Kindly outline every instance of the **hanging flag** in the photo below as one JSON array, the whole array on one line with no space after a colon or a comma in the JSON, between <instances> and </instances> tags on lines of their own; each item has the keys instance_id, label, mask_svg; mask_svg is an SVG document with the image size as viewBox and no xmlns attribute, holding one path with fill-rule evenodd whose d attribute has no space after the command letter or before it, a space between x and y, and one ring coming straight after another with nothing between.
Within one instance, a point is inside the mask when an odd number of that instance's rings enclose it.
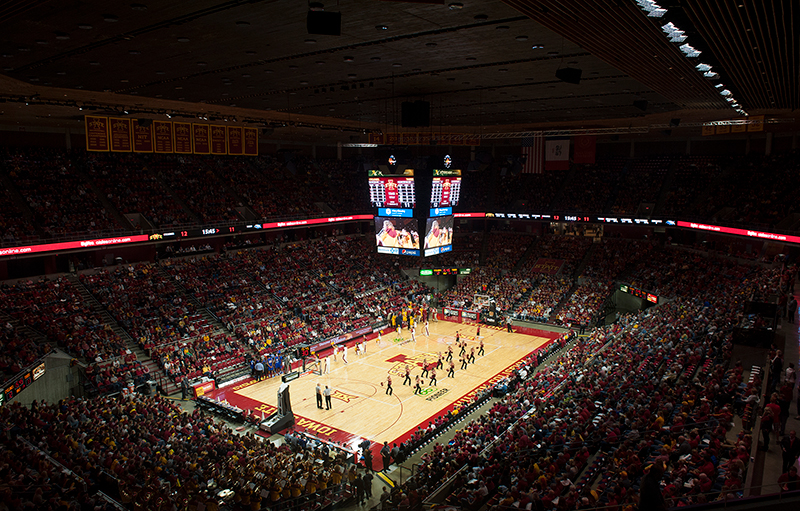
<instances>
[{"instance_id":1,"label":"hanging flag","mask_svg":"<svg viewBox=\"0 0 800 511\"><path fill-rule=\"evenodd\" d=\"M539 174L543 173L544 167L543 163L544 157L544 136L540 133L530 137L524 137L522 140L522 154L525 158L525 162L522 169L521 173L528 173Z\"/></svg>"},{"instance_id":2,"label":"hanging flag","mask_svg":"<svg viewBox=\"0 0 800 511\"><path fill-rule=\"evenodd\" d=\"M593 135L575 136L575 143L573 159L574 163L587 164L594 164L596 160L596 136Z\"/></svg>"},{"instance_id":3,"label":"hanging flag","mask_svg":"<svg viewBox=\"0 0 800 511\"><path fill-rule=\"evenodd\" d=\"M569 170L569 150L570 142L568 138L564 139L554 139L546 141L545 156L545 170Z\"/></svg>"}]
</instances>

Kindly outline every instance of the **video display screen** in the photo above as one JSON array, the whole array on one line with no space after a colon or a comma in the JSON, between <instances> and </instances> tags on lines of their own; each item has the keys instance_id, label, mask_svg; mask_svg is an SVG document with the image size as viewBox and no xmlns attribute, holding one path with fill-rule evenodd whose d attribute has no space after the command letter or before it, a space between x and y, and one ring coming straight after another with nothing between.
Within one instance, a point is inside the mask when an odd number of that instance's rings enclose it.
<instances>
[{"instance_id":1,"label":"video display screen","mask_svg":"<svg viewBox=\"0 0 800 511\"><path fill-rule=\"evenodd\" d=\"M431 198L430 205L432 208L457 206L460 198L461 177L433 177L432 181Z\"/></svg>"},{"instance_id":2,"label":"video display screen","mask_svg":"<svg viewBox=\"0 0 800 511\"><path fill-rule=\"evenodd\" d=\"M452 215L434 218L428 218L426 222L426 228L424 240L424 246L425 256L434 255L452 250L452 241L454 222L454 217Z\"/></svg>"},{"instance_id":3,"label":"video display screen","mask_svg":"<svg viewBox=\"0 0 800 511\"><path fill-rule=\"evenodd\" d=\"M400 173L394 173L390 170L384 171L380 169L369 170L369 185L371 206L381 208L387 207L394 208L415 208L416 204L416 195L413 169L405 169Z\"/></svg>"},{"instance_id":4,"label":"video display screen","mask_svg":"<svg viewBox=\"0 0 800 511\"><path fill-rule=\"evenodd\" d=\"M376 244L378 253L382 253L420 256L420 240L418 223L417 219L413 218L381 217L374 217L375 225Z\"/></svg>"}]
</instances>

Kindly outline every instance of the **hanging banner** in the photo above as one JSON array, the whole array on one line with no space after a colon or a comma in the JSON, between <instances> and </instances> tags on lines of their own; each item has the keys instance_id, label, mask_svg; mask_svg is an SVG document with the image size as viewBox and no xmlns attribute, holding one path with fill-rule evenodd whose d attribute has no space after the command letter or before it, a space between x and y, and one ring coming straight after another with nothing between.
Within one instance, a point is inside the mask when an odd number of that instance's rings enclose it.
<instances>
[{"instance_id":1,"label":"hanging banner","mask_svg":"<svg viewBox=\"0 0 800 511\"><path fill-rule=\"evenodd\" d=\"M86 145L87 151L98 151L105 152L109 151L109 121L107 117L87 116L85 118L86 140Z\"/></svg>"},{"instance_id":2,"label":"hanging banner","mask_svg":"<svg viewBox=\"0 0 800 511\"><path fill-rule=\"evenodd\" d=\"M174 153L173 143L172 123L168 121L153 121L155 152L158 153Z\"/></svg>"},{"instance_id":3,"label":"hanging banner","mask_svg":"<svg viewBox=\"0 0 800 511\"><path fill-rule=\"evenodd\" d=\"M757 116L751 116L748 118L751 124L748 124L747 131L750 132L760 132L764 130L764 115Z\"/></svg>"},{"instance_id":4,"label":"hanging banner","mask_svg":"<svg viewBox=\"0 0 800 511\"><path fill-rule=\"evenodd\" d=\"M400 135L397 133L390 133L386 134L386 144L389 145L396 145L400 144Z\"/></svg>"},{"instance_id":5,"label":"hanging banner","mask_svg":"<svg viewBox=\"0 0 800 511\"><path fill-rule=\"evenodd\" d=\"M212 125L210 128L210 133L211 154L216 155L223 155L227 154L226 135L226 126Z\"/></svg>"},{"instance_id":6,"label":"hanging banner","mask_svg":"<svg viewBox=\"0 0 800 511\"><path fill-rule=\"evenodd\" d=\"M173 122L174 140L174 152L180 154L192 154L192 128L191 123L181 122Z\"/></svg>"},{"instance_id":7,"label":"hanging banner","mask_svg":"<svg viewBox=\"0 0 800 511\"><path fill-rule=\"evenodd\" d=\"M244 128L244 154L250 156L258 156L258 128Z\"/></svg>"},{"instance_id":8,"label":"hanging banner","mask_svg":"<svg viewBox=\"0 0 800 511\"><path fill-rule=\"evenodd\" d=\"M374 133L370 133L369 136L369 143L372 144L378 144L380 145L384 144L384 135L382 134Z\"/></svg>"},{"instance_id":9,"label":"hanging banner","mask_svg":"<svg viewBox=\"0 0 800 511\"><path fill-rule=\"evenodd\" d=\"M210 146L210 131L208 125L200 124L192 124L193 153L198 154L210 154L211 151Z\"/></svg>"},{"instance_id":10,"label":"hanging banner","mask_svg":"<svg viewBox=\"0 0 800 511\"><path fill-rule=\"evenodd\" d=\"M731 126L731 132L734 133L743 133L747 131L747 125L745 124L735 124Z\"/></svg>"},{"instance_id":11,"label":"hanging banner","mask_svg":"<svg viewBox=\"0 0 800 511\"><path fill-rule=\"evenodd\" d=\"M714 135L715 133L715 126L711 125L705 125L703 126L702 127L702 134L703 136L707 136Z\"/></svg>"},{"instance_id":12,"label":"hanging banner","mask_svg":"<svg viewBox=\"0 0 800 511\"><path fill-rule=\"evenodd\" d=\"M545 171L556 170L569 170L569 153L570 141L567 137L566 139L558 139L546 140L545 149Z\"/></svg>"},{"instance_id":13,"label":"hanging banner","mask_svg":"<svg viewBox=\"0 0 800 511\"><path fill-rule=\"evenodd\" d=\"M132 152L131 135L131 120L126 118L110 118L110 150L116 152Z\"/></svg>"},{"instance_id":14,"label":"hanging banner","mask_svg":"<svg viewBox=\"0 0 800 511\"><path fill-rule=\"evenodd\" d=\"M416 131L411 133L402 133L401 136L402 144L405 145L416 145L417 143L417 135Z\"/></svg>"},{"instance_id":15,"label":"hanging banner","mask_svg":"<svg viewBox=\"0 0 800 511\"><path fill-rule=\"evenodd\" d=\"M573 159L574 163L587 164L594 164L596 160L596 136L593 135L575 136L575 143Z\"/></svg>"},{"instance_id":16,"label":"hanging banner","mask_svg":"<svg viewBox=\"0 0 800 511\"><path fill-rule=\"evenodd\" d=\"M478 135L465 135L464 142L465 140L465 145L474 146L479 146L480 144L480 136Z\"/></svg>"},{"instance_id":17,"label":"hanging banner","mask_svg":"<svg viewBox=\"0 0 800 511\"><path fill-rule=\"evenodd\" d=\"M227 138L228 154L233 155L239 155L243 154L243 131L242 127L236 126L227 126Z\"/></svg>"},{"instance_id":18,"label":"hanging banner","mask_svg":"<svg viewBox=\"0 0 800 511\"><path fill-rule=\"evenodd\" d=\"M430 132L425 132L423 133L419 133L417 139L419 144L422 145L431 145L432 135Z\"/></svg>"},{"instance_id":19,"label":"hanging banner","mask_svg":"<svg viewBox=\"0 0 800 511\"><path fill-rule=\"evenodd\" d=\"M717 126L716 127L716 134L726 134L730 133L731 129L730 125L719 125Z\"/></svg>"},{"instance_id":20,"label":"hanging banner","mask_svg":"<svg viewBox=\"0 0 800 511\"><path fill-rule=\"evenodd\" d=\"M153 153L152 121L150 119L133 119L133 148L134 152Z\"/></svg>"}]
</instances>

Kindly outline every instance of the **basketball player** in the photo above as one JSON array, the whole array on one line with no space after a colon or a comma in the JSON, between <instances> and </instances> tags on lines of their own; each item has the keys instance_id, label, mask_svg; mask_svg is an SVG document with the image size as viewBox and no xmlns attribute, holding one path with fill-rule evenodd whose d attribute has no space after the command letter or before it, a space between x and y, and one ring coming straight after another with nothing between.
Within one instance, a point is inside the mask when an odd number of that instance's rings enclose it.
<instances>
[{"instance_id":1,"label":"basketball player","mask_svg":"<svg viewBox=\"0 0 800 511\"><path fill-rule=\"evenodd\" d=\"M424 358L423 361L422 368L422 372L421 376L423 377L428 376L428 370L429 372L427 358Z\"/></svg>"},{"instance_id":2,"label":"basketball player","mask_svg":"<svg viewBox=\"0 0 800 511\"><path fill-rule=\"evenodd\" d=\"M438 359L436 367L438 369L442 369L443 367L443 357L441 351L438 354Z\"/></svg>"},{"instance_id":3,"label":"basketball player","mask_svg":"<svg viewBox=\"0 0 800 511\"><path fill-rule=\"evenodd\" d=\"M479 356L484 356L485 352L484 351L484 343L483 339L481 339L478 353Z\"/></svg>"},{"instance_id":4,"label":"basketball player","mask_svg":"<svg viewBox=\"0 0 800 511\"><path fill-rule=\"evenodd\" d=\"M382 335L382 330L379 330L378 332L377 341L376 339L376 344L380 345L382 338L381 333Z\"/></svg>"},{"instance_id":5,"label":"basketball player","mask_svg":"<svg viewBox=\"0 0 800 511\"><path fill-rule=\"evenodd\" d=\"M347 356L348 352L348 348L346 344L345 344L343 348L342 355L343 362L346 364L348 364Z\"/></svg>"},{"instance_id":6,"label":"basketball player","mask_svg":"<svg viewBox=\"0 0 800 511\"><path fill-rule=\"evenodd\" d=\"M437 382L435 368L433 368L432 370L431 368L430 379L430 385L433 386L437 386Z\"/></svg>"},{"instance_id":7,"label":"basketball player","mask_svg":"<svg viewBox=\"0 0 800 511\"><path fill-rule=\"evenodd\" d=\"M415 394L421 394L421 379L419 375L417 375L415 380L414 393Z\"/></svg>"},{"instance_id":8,"label":"basketball player","mask_svg":"<svg viewBox=\"0 0 800 511\"><path fill-rule=\"evenodd\" d=\"M429 337L429 323L426 319L424 327L425 336L428 337Z\"/></svg>"},{"instance_id":9,"label":"basketball player","mask_svg":"<svg viewBox=\"0 0 800 511\"><path fill-rule=\"evenodd\" d=\"M387 377L386 388L386 392L384 392L388 395L393 395L393 392L391 375L388 375Z\"/></svg>"},{"instance_id":10,"label":"basketball player","mask_svg":"<svg viewBox=\"0 0 800 511\"><path fill-rule=\"evenodd\" d=\"M407 365L405 367L405 378L403 382L404 387L405 386L407 381L409 386L411 386L410 367L411 366Z\"/></svg>"},{"instance_id":11,"label":"basketball player","mask_svg":"<svg viewBox=\"0 0 800 511\"><path fill-rule=\"evenodd\" d=\"M332 359L331 355L327 355L325 359L325 368L324 372L325 374L329 374L330 373L331 357Z\"/></svg>"},{"instance_id":12,"label":"basketball player","mask_svg":"<svg viewBox=\"0 0 800 511\"><path fill-rule=\"evenodd\" d=\"M477 326L476 338L479 338L480 336L480 329L481 327L479 323Z\"/></svg>"},{"instance_id":13,"label":"basketball player","mask_svg":"<svg viewBox=\"0 0 800 511\"><path fill-rule=\"evenodd\" d=\"M448 345L448 352L447 356L446 361L452 361L453 359L453 350L452 345Z\"/></svg>"},{"instance_id":14,"label":"basketball player","mask_svg":"<svg viewBox=\"0 0 800 511\"><path fill-rule=\"evenodd\" d=\"M451 360L449 364L448 374L447 375L448 377L452 377L454 378L455 365L453 361Z\"/></svg>"},{"instance_id":15,"label":"basketball player","mask_svg":"<svg viewBox=\"0 0 800 511\"><path fill-rule=\"evenodd\" d=\"M364 354L364 356L367 352L367 340L366 335L363 335L362 337L361 350L362 354Z\"/></svg>"},{"instance_id":16,"label":"basketball player","mask_svg":"<svg viewBox=\"0 0 800 511\"><path fill-rule=\"evenodd\" d=\"M411 341L415 343L416 343L416 339L415 334L416 327L412 327L411 330Z\"/></svg>"}]
</instances>

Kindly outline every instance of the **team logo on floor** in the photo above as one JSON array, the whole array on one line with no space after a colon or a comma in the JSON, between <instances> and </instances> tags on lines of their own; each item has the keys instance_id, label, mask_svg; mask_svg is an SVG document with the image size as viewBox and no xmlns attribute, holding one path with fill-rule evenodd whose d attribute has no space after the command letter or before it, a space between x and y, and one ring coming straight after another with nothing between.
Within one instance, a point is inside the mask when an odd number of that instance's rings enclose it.
<instances>
[{"instance_id":1,"label":"team logo on floor","mask_svg":"<svg viewBox=\"0 0 800 511\"><path fill-rule=\"evenodd\" d=\"M356 399L360 396L346 394L338 390L334 390L331 395L332 399L336 399L346 402L344 403L349 403L352 399Z\"/></svg>"}]
</instances>

